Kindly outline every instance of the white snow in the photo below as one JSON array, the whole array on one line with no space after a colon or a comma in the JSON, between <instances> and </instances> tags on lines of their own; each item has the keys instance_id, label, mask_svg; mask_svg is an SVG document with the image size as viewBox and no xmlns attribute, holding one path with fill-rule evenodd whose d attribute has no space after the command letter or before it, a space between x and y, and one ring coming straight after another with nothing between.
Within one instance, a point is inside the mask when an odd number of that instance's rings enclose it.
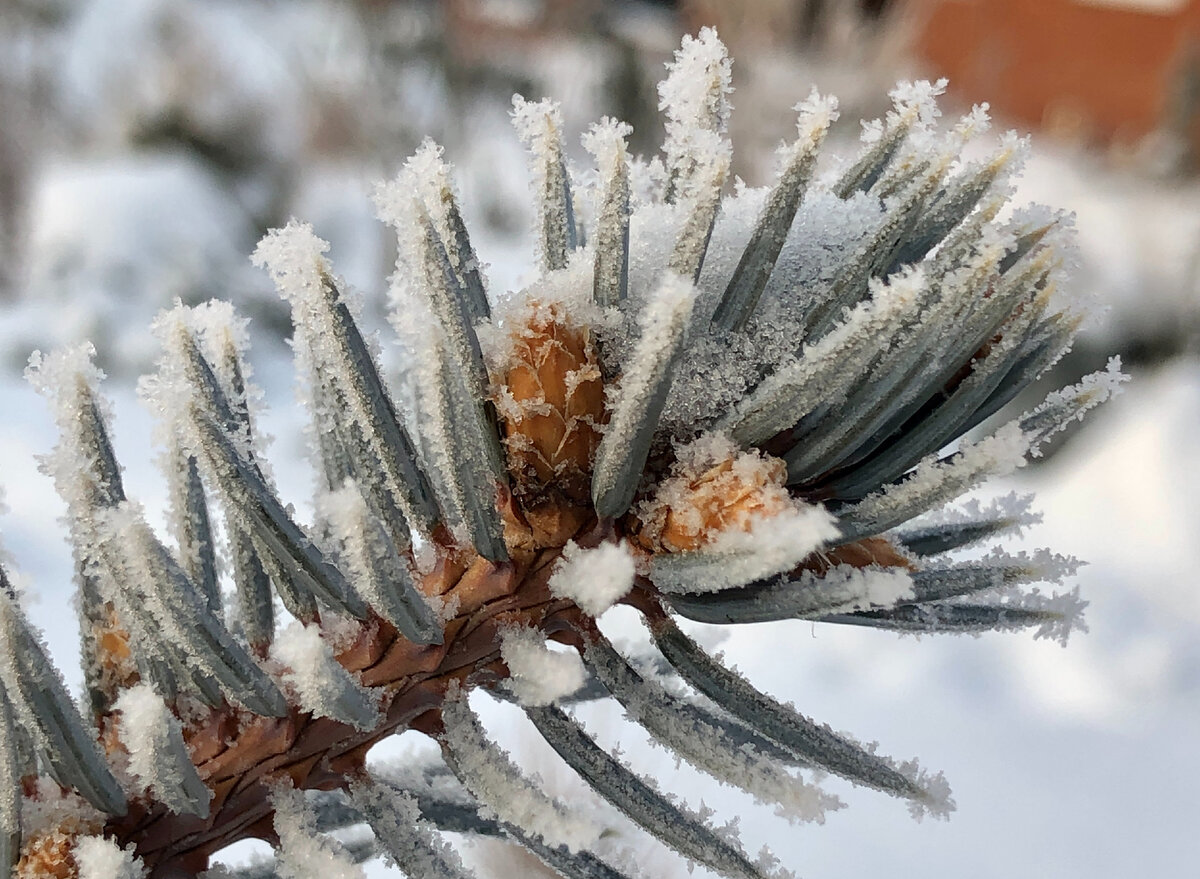
<instances>
[{"instance_id":1,"label":"white snow","mask_svg":"<svg viewBox=\"0 0 1200 879\"><path fill-rule=\"evenodd\" d=\"M129 754L128 770L143 788L153 787L156 798L166 803L176 812L197 811L206 806L212 794L196 775L183 739L180 722L170 711L162 698L147 684L142 683L123 690L114 705L114 710L120 714L120 738ZM192 803L190 797L203 797L205 803Z\"/></svg>"},{"instance_id":2,"label":"white snow","mask_svg":"<svg viewBox=\"0 0 1200 879\"><path fill-rule=\"evenodd\" d=\"M111 839L95 836L83 836L76 842L73 853L78 869L78 879L141 879L146 873L141 861L132 854L132 847L128 850L122 849Z\"/></svg>"},{"instance_id":3,"label":"white snow","mask_svg":"<svg viewBox=\"0 0 1200 879\"><path fill-rule=\"evenodd\" d=\"M787 572L839 534L835 517L822 507L797 502L790 508L768 515L754 514L747 518L743 527L728 528L698 551L656 556L651 565L651 580L666 592L713 592L740 586L774 575Z\"/></svg>"},{"instance_id":4,"label":"white snow","mask_svg":"<svg viewBox=\"0 0 1200 879\"><path fill-rule=\"evenodd\" d=\"M511 673L506 685L521 704L532 706L548 705L577 691L585 682L586 674L581 660L575 650L551 650L544 634L532 627L518 626L504 629L501 633L501 656Z\"/></svg>"},{"instance_id":5,"label":"white snow","mask_svg":"<svg viewBox=\"0 0 1200 879\"><path fill-rule=\"evenodd\" d=\"M605 543L594 548L584 549L571 541L564 547L562 556L547 585L554 596L570 600L591 616L597 617L626 595L632 587L636 571L635 559L627 542Z\"/></svg>"},{"instance_id":6,"label":"white snow","mask_svg":"<svg viewBox=\"0 0 1200 879\"><path fill-rule=\"evenodd\" d=\"M820 575L815 575L810 571L804 571L794 581L800 588L807 588L838 597L840 604L823 612L834 613L848 613L856 611L894 607L899 603L913 597L913 582L907 571L891 567L858 567L850 565L839 565Z\"/></svg>"},{"instance_id":7,"label":"white snow","mask_svg":"<svg viewBox=\"0 0 1200 879\"><path fill-rule=\"evenodd\" d=\"M297 621L292 623L277 636L271 647L270 657L285 667L280 676L285 687L291 690L302 706L318 716L326 716L354 723L364 729L370 728L371 721L363 718L352 720L344 715L340 705L342 699L348 698L356 704L365 703L369 705L377 700L377 695L363 688L335 659L332 648L323 635L319 624L304 625Z\"/></svg>"}]
</instances>

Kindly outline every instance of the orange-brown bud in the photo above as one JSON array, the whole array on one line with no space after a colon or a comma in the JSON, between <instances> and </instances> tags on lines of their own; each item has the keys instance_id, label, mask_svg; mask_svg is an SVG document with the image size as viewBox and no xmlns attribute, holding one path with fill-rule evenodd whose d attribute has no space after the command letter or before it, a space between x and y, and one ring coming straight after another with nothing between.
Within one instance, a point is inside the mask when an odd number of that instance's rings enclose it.
<instances>
[{"instance_id":1,"label":"orange-brown bud","mask_svg":"<svg viewBox=\"0 0 1200 879\"><path fill-rule=\"evenodd\" d=\"M697 550L731 528L749 531L754 519L777 514L792 506L792 502L784 486L786 466L781 459L745 454L726 458L695 475L676 475L664 480L652 502L644 506L640 512L642 527L638 536L639 542L651 551L679 552Z\"/></svg>"},{"instance_id":2,"label":"orange-brown bud","mask_svg":"<svg viewBox=\"0 0 1200 879\"><path fill-rule=\"evenodd\" d=\"M74 857L74 848L79 837L96 833L100 830L100 822L91 822L72 817L58 825L41 829L30 836L23 845L20 857L14 869L14 879L75 879L78 875L78 867Z\"/></svg>"},{"instance_id":3,"label":"orange-brown bud","mask_svg":"<svg viewBox=\"0 0 1200 879\"><path fill-rule=\"evenodd\" d=\"M603 383L596 353L588 330L569 324L562 309L552 306L534 311L535 316L514 338L510 362L496 404L503 422L510 471L514 480L514 492L520 497L534 496L552 483L570 499L584 504L590 496L590 473L604 415Z\"/></svg>"},{"instance_id":4,"label":"orange-brown bud","mask_svg":"<svg viewBox=\"0 0 1200 879\"><path fill-rule=\"evenodd\" d=\"M96 646L95 667L99 673L99 686L110 700L115 700L118 691L137 683L140 679L132 653L129 632L124 628L111 604L105 604L106 621L93 624L92 631L94 642Z\"/></svg>"}]
</instances>

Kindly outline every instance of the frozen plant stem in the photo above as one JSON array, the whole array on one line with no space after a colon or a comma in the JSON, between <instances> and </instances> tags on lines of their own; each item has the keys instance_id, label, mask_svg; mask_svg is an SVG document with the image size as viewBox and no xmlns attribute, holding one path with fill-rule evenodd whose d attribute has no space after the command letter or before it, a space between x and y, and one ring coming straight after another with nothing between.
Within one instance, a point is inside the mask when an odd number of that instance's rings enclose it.
<instances>
[{"instance_id":1,"label":"frozen plant stem","mask_svg":"<svg viewBox=\"0 0 1200 879\"><path fill-rule=\"evenodd\" d=\"M955 165L964 142L987 128L981 110L943 132L934 100L944 83L900 84L887 117L868 127L861 156L839 175L820 168L820 148L837 103L814 92L798 109L798 139L781 151L780 179L770 188L727 193L730 60L712 30L685 39L660 90L668 127L661 167L627 155L628 125L605 119L584 137L599 172L581 183L565 160L561 115L555 103L514 100L513 120L533 155L540 278L514 296L490 297L440 148L427 141L376 198L380 215L399 235L390 301L404 366L397 385L378 368L378 342L359 328L360 301L337 278L313 229L297 222L267 234L255 254L293 309L294 348L318 481L315 522L303 523L279 497L256 424L245 324L222 302L168 311L155 324L164 355L141 390L158 415L171 496L169 545L125 494L109 437L108 411L90 346L31 358L28 377L52 404L62 437L43 463L66 502L78 581L88 716L79 713L0 570L0 771L0 857L17 877L197 877L230 842L259 837L277 848L277 864L231 871L234 877L358 875L356 862L386 852L408 876L469 875L441 831L504 837L564 876L621 879L607 826L541 790L539 779L504 755L471 705L472 691L512 700L584 784L626 818L686 858L733 878L784 875L768 851L754 859L735 838L603 749L567 710L577 700L606 699L676 755L800 822L841 805L807 776L826 771L906 801L915 815L945 816L954 806L943 777L882 755L767 696L692 641L677 618L731 625L792 618L932 634L1021 629L1061 640L1081 621L1078 595L1032 584L1061 582L1075 562L1045 552L955 560L954 551L1028 523L1027 503L950 509L963 492L1024 464L1056 431L1109 397L1124 379L1116 363L989 434L942 450L1003 406L1064 353L1078 320L1058 292L1063 222L1036 208L997 223L1021 150L1011 135L986 165ZM596 619L617 602L635 608L650 628L656 652L633 663L608 641ZM443 759L414 758L397 771L366 764L372 744L409 729L439 741ZM231 557L218 564L212 523L223 522ZM327 835L366 821L371 836ZM275 596L293 620L276 621Z\"/></svg>"}]
</instances>

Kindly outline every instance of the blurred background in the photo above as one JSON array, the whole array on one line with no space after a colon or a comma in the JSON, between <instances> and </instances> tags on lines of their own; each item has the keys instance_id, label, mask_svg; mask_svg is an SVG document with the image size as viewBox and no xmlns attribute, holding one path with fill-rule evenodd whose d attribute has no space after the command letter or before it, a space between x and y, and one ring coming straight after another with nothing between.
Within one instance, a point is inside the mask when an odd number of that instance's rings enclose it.
<instances>
[{"instance_id":1,"label":"blurred background","mask_svg":"<svg viewBox=\"0 0 1200 879\"><path fill-rule=\"evenodd\" d=\"M863 120L883 114L897 79L949 77L945 115L988 101L999 128L1032 132L1032 153L1014 199L1073 211L1080 238L1073 284L1093 313L1077 345L1041 390L1069 382L1118 353L1134 378L1127 391L1039 461L987 492L1034 491L1046 519L1023 539L1091 562L1077 578L1088 601L1090 630L1064 649L1019 635L929 640L782 623L725 633L721 648L755 682L811 715L948 774L960 808L948 823L912 823L901 803L831 784L850 805L822 826L793 828L739 795L714 789L632 734L612 711L586 714L594 729L667 788L740 820L750 850L767 842L800 876L1057 877L1192 876L1199 862L1200 590L1194 560L1200 529L1200 0L624 0L448 0L442 3L377 0L2 0L0 15L0 475L7 506L0 531L61 667L78 684L70 563L53 488L33 462L55 442L47 409L20 378L30 350L94 340L116 408L115 439L130 493L154 512L164 505L147 414L135 400L134 382L156 356L146 325L170 302L230 298L252 319L254 369L271 405L274 468L286 498L305 511L311 485L292 388L287 313L246 257L263 231L298 216L331 242L335 268L367 296L378 323L395 249L367 197L427 135L443 143L455 168L467 221L495 289L516 289L533 258L526 158L507 120L512 93L560 99L580 168L577 135L603 114L634 124L633 151L652 154L662 137L655 86L682 34L714 24L734 58L734 172L752 186L771 181L775 146L794 126L793 105L815 85L842 100L831 151L853 154ZM565 775L514 716L492 711L506 743L552 780ZM687 876L683 863L638 841L648 876ZM477 847L472 857L502 865L505 853ZM535 867L514 861L509 875L537 875Z\"/></svg>"}]
</instances>

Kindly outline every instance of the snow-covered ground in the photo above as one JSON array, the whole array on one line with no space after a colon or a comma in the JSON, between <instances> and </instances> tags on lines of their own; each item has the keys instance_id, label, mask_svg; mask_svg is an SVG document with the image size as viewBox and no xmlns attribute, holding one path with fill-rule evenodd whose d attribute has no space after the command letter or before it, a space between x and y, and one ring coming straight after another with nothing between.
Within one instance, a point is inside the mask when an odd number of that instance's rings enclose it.
<instances>
[{"instance_id":1,"label":"snow-covered ground","mask_svg":"<svg viewBox=\"0 0 1200 879\"><path fill-rule=\"evenodd\" d=\"M1088 602L1089 633L1074 635L1066 648L1020 635L919 639L800 622L744 627L724 634L720 649L757 684L836 728L879 741L881 751L947 772L959 808L949 822L913 823L902 803L830 782L850 807L818 826L792 827L763 808L684 769L621 723L614 708L586 709L584 716L606 745L620 741L630 761L697 805L702 798L722 819L737 816L750 851L767 842L798 874L809 877L1106 877L1190 875L1200 858L1200 774L1193 751L1200 738L1200 582L1193 559L1200 529L1200 361L1193 353L1135 376L1125 394L1099 411L1066 452L987 491L1034 491L1046 520L1026 533L1028 546L1047 546L1090 562L1075 578ZM164 485L154 470L150 418L133 394L134 366L146 367L153 354L141 329L176 295L192 299L221 289L254 302L265 286L240 255L253 243L245 192L220 186L187 161L127 156L111 145L101 154L49 157L34 184L30 297L0 312L0 474L7 510L0 518L0 534L38 624L73 686L80 683L69 552L59 523L63 505L33 461L56 441L47 407L19 377L28 348L91 336L114 365L115 443L130 493L154 515L165 503ZM1075 211L1080 235L1080 282L1107 312L1092 324L1089 344L1100 347L1165 328L1196 328L1200 297L1200 185L1155 183L1102 166L1096 160L1036 145L1018 196ZM463 166L465 200L482 258L493 265L493 287L512 288L532 253L528 242L484 223L505 201L523 197L525 172L515 137L494 121L476 122L480 127L451 158ZM391 249L367 210L360 168L325 163L298 175L291 202L334 241L333 260L358 286L379 291ZM266 331L251 356L271 409L262 426L276 439L271 452L277 483L304 516L311 488L287 349ZM566 773L522 722L500 707L488 711L509 746L526 756L552 782ZM686 866L641 840L646 875L686 877ZM481 847L475 857L496 866L496 852Z\"/></svg>"}]
</instances>

